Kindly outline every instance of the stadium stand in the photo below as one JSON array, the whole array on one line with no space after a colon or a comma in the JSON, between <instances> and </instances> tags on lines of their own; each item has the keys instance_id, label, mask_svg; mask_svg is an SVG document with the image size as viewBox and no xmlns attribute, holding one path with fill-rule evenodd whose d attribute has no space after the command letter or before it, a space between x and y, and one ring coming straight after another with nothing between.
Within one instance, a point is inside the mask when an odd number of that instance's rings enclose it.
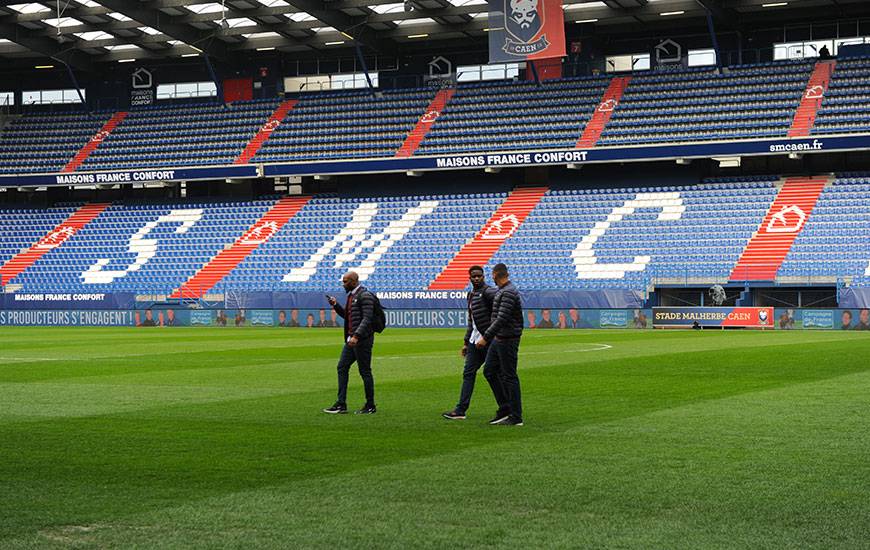
<instances>
[{"instance_id":1,"label":"stadium stand","mask_svg":"<svg viewBox=\"0 0 870 550\"><path fill-rule=\"evenodd\" d=\"M619 288L646 289L654 278L662 282L692 279L712 282L725 280L776 194L773 179L761 179L757 181L740 181L684 187L668 187L550 191L516 233L494 256L492 261L512 264L515 281L523 288Z\"/></svg>"},{"instance_id":2,"label":"stadium stand","mask_svg":"<svg viewBox=\"0 0 870 550\"><path fill-rule=\"evenodd\" d=\"M683 70L658 74L652 72L634 75L600 140L599 145L618 145L646 143L694 141L785 136L791 125L814 66L811 62L801 60L729 67L721 74L708 68Z\"/></svg>"},{"instance_id":3,"label":"stadium stand","mask_svg":"<svg viewBox=\"0 0 870 550\"><path fill-rule=\"evenodd\" d=\"M0 135L0 174L58 172L65 167L81 171L132 168L322 160L529 149L565 148L795 136L870 131L870 108L866 108L866 77L870 72L870 59L859 58L834 62L788 61L729 67L721 74L709 68L637 73L630 78L608 76L552 79L542 83L501 81L460 84L455 90L405 89L372 93L358 90L305 93L282 103L279 99L240 101L227 106L201 101L180 101L133 109L80 158L73 158L109 121L112 114L73 112L33 115L12 121Z\"/></svg>"},{"instance_id":4,"label":"stadium stand","mask_svg":"<svg viewBox=\"0 0 870 550\"><path fill-rule=\"evenodd\" d=\"M9 174L51 172L60 172L108 121L114 113L98 112L92 115L78 110L69 110L64 112L36 114L12 120L0 133L0 174Z\"/></svg>"},{"instance_id":5,"label":"stadium stand","mask_svg":"<svg viewBox=\"0 0 870 550\"><path fill-rule=\"evenodd\" d=\"M375 97L366 91L318 92L301 95L299 102L282 125L275 130L254 158L252 162L292 161L394 156L434 98L436 91L431 89L408 89L380 92Z\"/></svg>"},{"instance_id":6,"label":"stadium stand","mask_svg":"<svg viewBox=\"0 0 870 550\"><path fill-rule=\"evenodd\" d=\"M181 284L272 207L275 201L253 201L229 204L144 205L134 206L112 205L62 246L50 250L31 267L13 279L12 284L20 284L29 291L98 292L169 291ZM34 216L47 216L55 220L60 217L54 209L33 212ZM4 231L15 231L16 225L4 227ZM70 214L70 208L64 208L61 215Z\"/></svg>"},{"instance_id":7,"label":"stadium stand","mask_svg":"<svg viewBox=\"0 0 870 550\"><path fill-rule=\"evenodd\" d=\"M380 290L417 290L429 288L463 288L464 279L443 286L433 284L469 244L486 239L486 228L516 211L521 217L498 229L495 245L469 261L510 264L515 281L524 289L647 289L649 285L690 280L706 283L745 279L734 268L784 204L805 198L806 216L785 232L790 239L777 258L767 254L774 271L765 279L799 277L850 278L860 284L868 284L866 250L870 249L870 218L861 207L870 197L870 177L851 174L835 181L762 177L714 180L695 185L612 189L524 190L507 193L355 198L324 196L221 203L110 206L61 244L50 248L10 282L28 291L110 292L121 291L172 293L183 286L196 296L213 288L246 291L313 291L333 287L344 270L356 267L369 285ZM7 211L2 215L3 263L34 244L78 210L64 207L45 210ZM514 196L518 210L505 210ZM787 211L780 221L790 223Z\"/></svg>"},{"instance_id":8,"label":"stadium stand","mask_svg":"<svg viewBox=\"0 0 870 550\"><path fill-rule=\"evenodd\" d=\"M785 282L799 282L839 276L851 278L851 284L867 286L870 282L870 215L866 207L867 201L870 196L870 177L866 174L842 174L823 190L816 206L804 229L796 239L779 272L780 279Z\"/></svg>"},{"instance_id":9,"label":"stadium stand","mask_svg":"<svg viewBox=\"0 0 870 550\"><path fill-rule=\"evenodd\" d=\"M80 170L104 170L126 168L221 164L230 164L238 156L279 104L278 100L259 100L234 103L227 107L213 103L195 102L174 103L136 109L129 112L126 118L83 163Z\"/></svg>"},{"instance_id":10,"label":"stadium stand","mask_svg":"<svg viewBox=\"0 0 870 550\"><path fill-rule=\"evenodd\" d=\"M70 216L77 209L73 207L62 207L49 209L6 209L0 210L0 249L0 272L3 276L3 283L7 282L6 263L20 253L38 242L54 228Z\"/></svg>"},{"instance_id":11,"label":"stadium stand","mask_svg":"<svg viewBox=\"0 0 870 550\"><path fill-rule=\"evenodd\" d=\"M844 59L837 63L836 71L834 72L813 129L814 134L828 134L865 132L870 131L870 84L868 77L870 73L870 59L866 58Z\"/></svg>"},{"instance_id":12,"label":"stadium stand","mask_svg":"<svg viewBox=\"0 0 870 550\"><path fill-rule=\"evenodd\" d=\"M576 79L556 79L543 82L540 88L533 82L504 82L464 84L460 86L418 149L417 154L422 155L439 153L544 148L572 148L576 144L610 82L610 77L591 77Z\"/></svg>"}]
</instances>

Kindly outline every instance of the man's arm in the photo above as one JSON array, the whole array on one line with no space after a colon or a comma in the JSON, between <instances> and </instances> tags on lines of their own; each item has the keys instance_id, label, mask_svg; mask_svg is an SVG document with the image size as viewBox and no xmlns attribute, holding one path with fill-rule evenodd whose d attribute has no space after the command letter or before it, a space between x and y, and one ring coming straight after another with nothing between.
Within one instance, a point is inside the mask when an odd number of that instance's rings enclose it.
<instances>
[{"instance_id":1,"label":"man's arm","mask_svg":"<svg viewBox=\"0 0 870 550\"><path fill-rule=\"evenodd\" d=\"M346 318L346 313L344 307L337 303L334 303L332 307L341 318Z\"/></svg>"},{"instance_id":2,"label":"man's arm","mask_svg":"<svg viewBox=\"0 0 870 550\"><path fill-rule=\"evenodd\" d=\"M502 292L499 307L495 318L490 325L483 338L488 342L493 338L504 325L510 321L511 313L516 305L517 297L513 293L507 292Z\"/></svg>"},{"instance_id":3,"label":"man's arm","mask_svg":"<svg viewBox=\"0 0 870 550\"><path fill-rule=\"evenodd\" d=\"M483 292L483 298L489 309L491 309L494 301L495 296L499 290L496 287L487 286Z\"/></svg>"},{"instance_id":4,"label":"man's arm","mask_svg":"<svg viewBox=\"0 0 870 550\"><path fill-rule=\"evenodd\" d=\"M374 298L370 291L365 291L359 296L358 300L360 304L362 312L362 318L353 335L360 338L366 335L370 332L369 328L372 323L374 311Z\"/></svg>"},{"instance_id":5,"label":"man's arm","mask_svg":"<svg viewBox=\"0 0 870 550\"><path fill-rule=\"evenodd\" d=\"M473 310L471 304L471 298L472 294L469 292L467 299L467 305L468 303L467 312L468 310L467 328L466 333L464 337L464 342L466 345L470 344L470 339L472 334L473 328Z\"/></svg>"}]
</instances>

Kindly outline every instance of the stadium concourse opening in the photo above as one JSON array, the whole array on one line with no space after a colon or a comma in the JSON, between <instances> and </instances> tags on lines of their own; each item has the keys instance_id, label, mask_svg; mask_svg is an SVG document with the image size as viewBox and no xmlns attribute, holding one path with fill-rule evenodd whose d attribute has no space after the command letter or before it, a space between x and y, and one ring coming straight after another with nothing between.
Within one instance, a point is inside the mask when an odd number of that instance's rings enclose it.
<instances>
[{"instance_id":1,"label":"stadium concourse opening","mask_svg":"<svg viewBox=\"0 0 870 550\"><path fill-rule=\"evenodd\" d=\"M74 0L0 4L0 548L84 547L613 548L863 548L870 539L869 407L870 340L870 1L590 0L331 0Z\"/></svg>"}]
</instances>

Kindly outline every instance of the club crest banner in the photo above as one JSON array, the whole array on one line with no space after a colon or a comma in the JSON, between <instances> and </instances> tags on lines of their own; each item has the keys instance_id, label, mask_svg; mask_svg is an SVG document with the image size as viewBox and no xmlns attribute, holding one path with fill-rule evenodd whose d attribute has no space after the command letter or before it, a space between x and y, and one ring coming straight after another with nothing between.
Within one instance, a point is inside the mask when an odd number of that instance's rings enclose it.
<instances>
[{"instance_id":1,"label":"club crest banner","mask_svg":"<svg viewBox=\"0 0 870 550\"><path fill-rule=\"evenodd\" d=\"M560 0L489 0L489 35L490 63L497 63L561 57L566 55L565 42L564 16Z\"/></svg>"}]
</instances>

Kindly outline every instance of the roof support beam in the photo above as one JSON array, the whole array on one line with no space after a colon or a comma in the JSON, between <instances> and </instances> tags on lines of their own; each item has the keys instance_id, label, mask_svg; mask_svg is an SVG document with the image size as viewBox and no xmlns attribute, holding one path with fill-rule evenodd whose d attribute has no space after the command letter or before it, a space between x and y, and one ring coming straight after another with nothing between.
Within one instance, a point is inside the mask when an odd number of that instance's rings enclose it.
<instances>
[{"instance_id":1,"label":"roof support beam","mask_svg":"<svg viewBox=\"0 0 870 550\"><path fill-rule=\"evenodd\" d=\"M72 46L66 48L53 39L46 37L31 36L25 29L13 23L9 22L5 19L0 19L0 38L6 39L75 69L90 71L93 65L89 55L76 49Z\"/></svg>"},{"instance_id":2,"label":"roof support beam","mask_svg":"<svg viewBox=\"0 0 870 550\"><path fill-rule=\"evenodd\" d=\"M216 38L214 31L200 31L192 27L173 21L173 17L165 14L159 10L140 2L131 2L127 0L96 0L103 6L125 15L146 26L151 27L175 39L197 48L205 53L218 59L225 60L230 56L227 46L224 42Z\"/></svg>"},{"instance_id":3,"label":"roof support beam","mask_svg":"<svg viewBox=\"0 0 870 550\"><path fill-rule=\"evenodd\" d=\"M717 20L728 28L735 30L741 30L739 13L734 10L724 8L719 0L695 0L697 4L702 7Z\"/></svg>"},{"instance_id":4,"label":"roof support beam","mask_svg":"<svg viewBox=\"0 0 870 550\"><path fill-rule=\"evenodd\" d=\"M297 9L308 13L323 23L333 27L342 33L352 38L362 46L366 46L380 53L389 53L395 49L394 45L379 38L378 33L366 25L367 17L358 18L350 16L340 10L333 8L324 8L324 2L317 0L284 0Z\"/></svg>"}]
</instances>

